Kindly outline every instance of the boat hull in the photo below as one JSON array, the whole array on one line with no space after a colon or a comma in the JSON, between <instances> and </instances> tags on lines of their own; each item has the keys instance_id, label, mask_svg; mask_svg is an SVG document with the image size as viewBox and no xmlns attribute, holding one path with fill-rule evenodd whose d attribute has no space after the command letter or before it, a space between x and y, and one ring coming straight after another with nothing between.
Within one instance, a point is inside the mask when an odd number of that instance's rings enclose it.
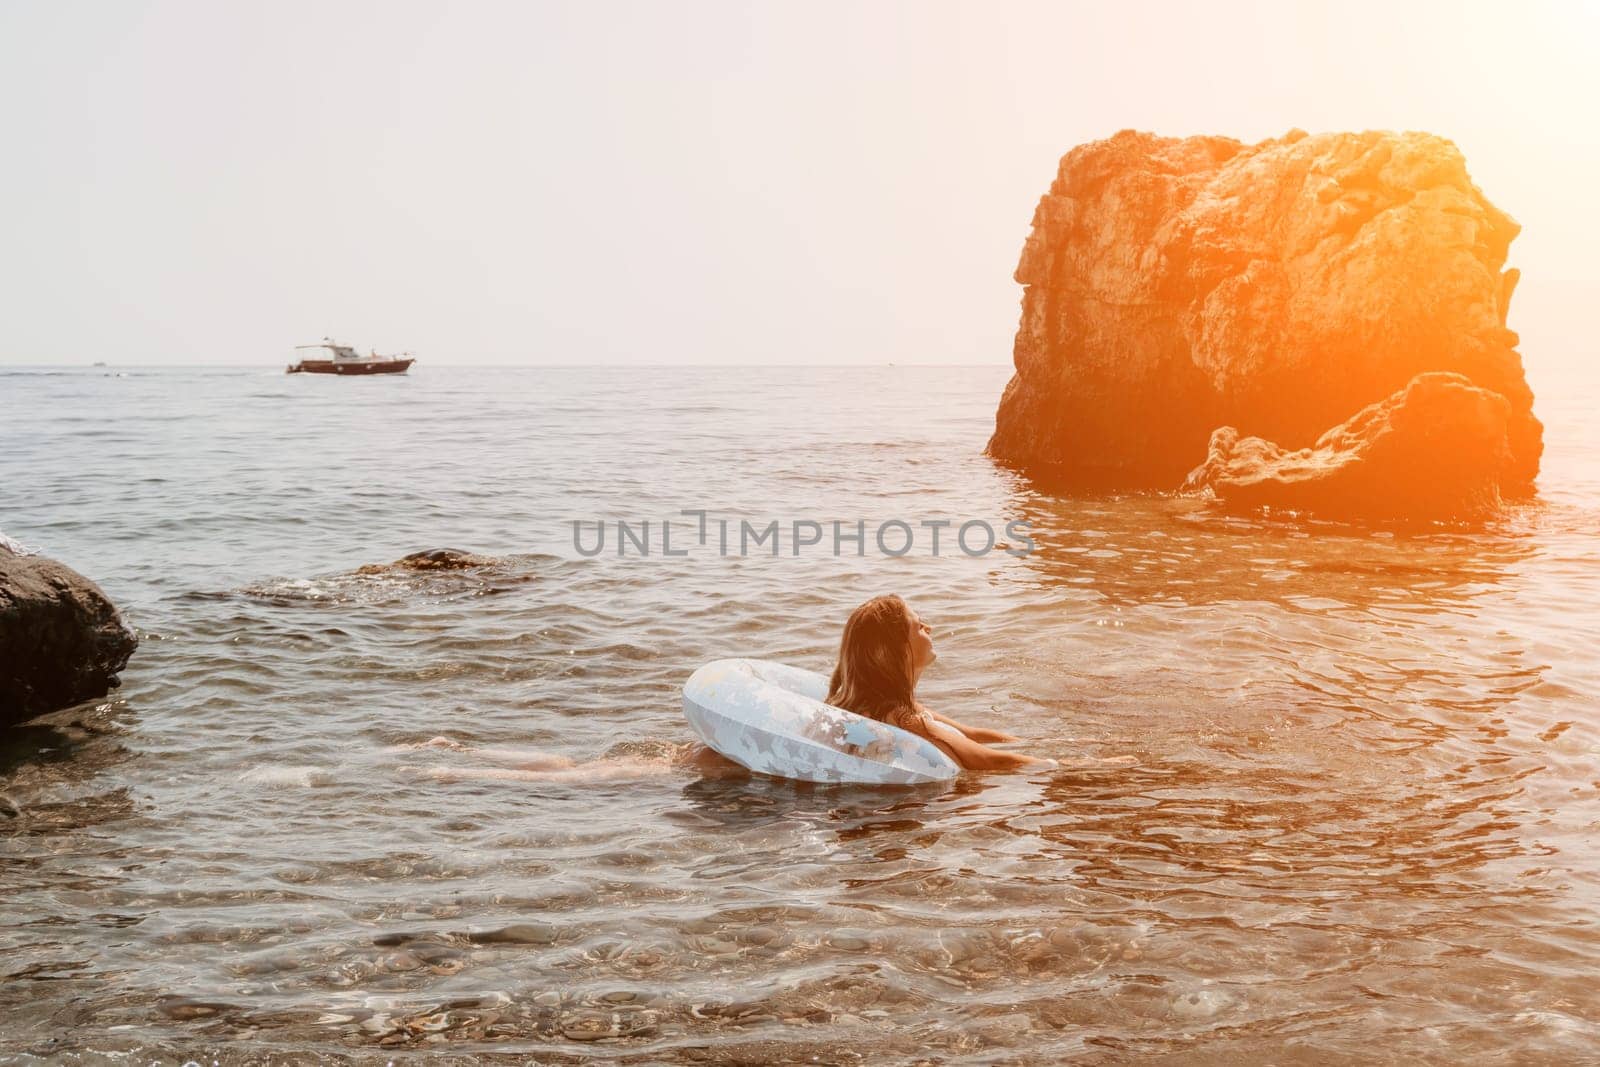
<instances>
[{"instance_id":1,"label":"boat hull","mask_svg":"<svg viewBox=\"0 0 1600 1067\"><path fill-rule=\"evenodd\" d=\"M312 360L304 360L288 367L286 373L306 373L348 375L363 375L405 373L415 360L410 358L397 360L362 360L358 361Z\"/></svg>"}]
</instances>

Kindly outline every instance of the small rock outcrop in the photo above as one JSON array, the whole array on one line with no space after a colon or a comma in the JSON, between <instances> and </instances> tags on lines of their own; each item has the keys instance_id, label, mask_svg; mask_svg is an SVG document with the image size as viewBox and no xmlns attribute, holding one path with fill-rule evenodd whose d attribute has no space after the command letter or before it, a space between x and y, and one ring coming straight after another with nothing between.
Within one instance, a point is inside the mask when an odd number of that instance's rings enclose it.
<instances>
[{"instance_id":1,"label":"small rock outcrop","mask_svg":"<svg viewBox=\"0 0 1600 1067\"><path fill-rule=\"evenodd\" d=\"M137 639L100 587L63 564L40 556L20 554L11 547L0 547L0 726L7 726L105 694L119 682L118 676L137 646Z\"/></svg>"},{"instance_id":2,"label":"small rock outcrop","mask_svg":"<svg viewBox=\"0 0 1600 1067\"><path fill-rule=\"evenodd\" d=\"M1504 269L1509 244L1521 228L1471 183L1462 154L1450 141L1425 133L1375 131L1310 135L1298 130L1251 146L1227 137L1167 138L1130 130L1071 150L1039 206L1015 276L1025 289L1014 349L1015 372L1001 401L988 452L998 460L1054 486L1172 489L1203 454L1212 431L1223 425L1297 450L1427 371L1453 372L1506 399L1507 462L1494 478L1508 497L1531 493L1542 450L1542 432L1506 313L1519 272Z\"/></svg>"},{"instance_id":3,"label":"small rock outcrop","mask_svg":"<svg viewBox=\"0 0 1600 1067\"><path fill-rule=\"evenodd\" d=\"M1504 396L1475 386L1459 374L1435 372L1417 376L1401 391L1358 412L1347 421L1327 431L1309 448L1291 451L1258 437L1243 436L1235 427L1221 427L1212 434L1206 461L1190 473L1183 486L1184 491L1210 490L1228 509L1252 510L1265 506L1354 521L1477 521L1493 515L1501 505L1503 475L1514 468L1509 431L1511 408Z\"/></svg>"},{"instance_id":4,"label":"small rock outcrop","mask_svg":"<svg viewBox=\"0 0 1600 1067\"><path fill-rule=\"evenodd\" d=\"M374 574L387 572L395 569L421 571L444 570L460 570L489 565L496 561L491 558L451 548L440 548L412 553L390 563L364 565L358 569L357 574Z\"/></svg>"}]
</instances>

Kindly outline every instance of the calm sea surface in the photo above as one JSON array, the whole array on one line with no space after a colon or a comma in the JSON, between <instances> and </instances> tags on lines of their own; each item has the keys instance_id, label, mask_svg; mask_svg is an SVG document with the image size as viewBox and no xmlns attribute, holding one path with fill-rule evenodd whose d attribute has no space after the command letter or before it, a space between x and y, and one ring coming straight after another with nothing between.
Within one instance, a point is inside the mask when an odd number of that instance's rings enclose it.
<instances>
[{"instance_id":1,"label":"calm sea surface","mask_svg":"<svg viewBox=\"0 0 1600 1067\"><path fill-rule=\"evenodd\" d=\"M1600 394L1590 387L1540 391L1548 438L1540 501L1486 530L1403 533L1215 517L1197 502L1157 494L1046 498L981 456L1008 368L453 369L420 364L408 378L349 380L252 369L0 369L0 530L90 575L120 604L142 643L113 697L14 732L0 764L0 1062L538 1062L1355 1064L1596 1062L1600 1042ZM700 777L672 761L688 740L679 686L705 660L747 654L827 670L847 611L881 591L901 592L933 626L940 656L920 690L931 707L1018 733L1063 769L894 792ZM506 766L483 752L400 748L441 734L468 746L542 750L581 764L544 780L429 779L414 769ZM575 552L571 521L651 521L651 555ZM956 525L1028 521L1038 550L1027 558L950 550ZM868 555L822 543L791 554L788 523L866 520ZM464 572L356 571L438 546L494 557ZM783 523L781 553L737 554L738 519ZM915 528L914 549L889 559L870 543L879 524L898 518ZM936 557L921 521L950 520ZM717 550L721 518L734 520L729 556Z\"/></svg>"}]
</instances>

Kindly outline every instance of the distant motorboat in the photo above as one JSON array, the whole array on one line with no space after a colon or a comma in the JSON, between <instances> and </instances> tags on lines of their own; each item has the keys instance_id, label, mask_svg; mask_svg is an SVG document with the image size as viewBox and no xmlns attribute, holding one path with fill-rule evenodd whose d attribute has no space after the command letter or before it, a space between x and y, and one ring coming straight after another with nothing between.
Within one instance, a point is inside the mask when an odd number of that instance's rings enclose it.
<instances>
[{"instance_id":1,"label":"distant motorboat","mask_svg":"<svg viewBox=\"0 0 1600 1067\"><path fill-rule=\"evenodd\" d=\"M405 373L415 360L409 351L393 357L381 356L374 351L368 356L360 356L353 347L340 344L329 338L325 338L321 344L296 346L296 350L311 349L327 349L331 354L331 358L321 359L304 359L287 367L286 373L314 373L344 375L357 375Z\"/></svg>"}]
</instances>

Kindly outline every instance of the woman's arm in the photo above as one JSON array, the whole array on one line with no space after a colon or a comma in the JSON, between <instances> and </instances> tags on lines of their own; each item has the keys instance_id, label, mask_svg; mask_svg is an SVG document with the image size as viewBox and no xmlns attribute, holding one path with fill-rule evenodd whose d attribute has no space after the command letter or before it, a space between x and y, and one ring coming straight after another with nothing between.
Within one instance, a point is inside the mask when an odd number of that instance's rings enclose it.
<instances>
[{"instance_id":1,"label":"woman's arm","mask_svg":"<svg viewBox=\"0 0 1600 1067\"><path fill-rule=\"evenodd\" d=\"M965 725L939 713L926 711L931 717L957 729L969 739L973 741L985 743L1004 743L1017 741L1021 739L1002 731Z\"/></svg>"},{"instance_id":2,"label":"woman's arm","mask_svg":"<svg viewBox=\"0 0 1600 1067\"><path fill-rule=\"evenodd\" d=\"M928 728L923 731L925 737L938 747L965 769L972 770L1008 771L1041 764L1055 765L1055 761L1018 754L1004 752L990 748L967 737Z\"/></svg>"}]
</instances>

